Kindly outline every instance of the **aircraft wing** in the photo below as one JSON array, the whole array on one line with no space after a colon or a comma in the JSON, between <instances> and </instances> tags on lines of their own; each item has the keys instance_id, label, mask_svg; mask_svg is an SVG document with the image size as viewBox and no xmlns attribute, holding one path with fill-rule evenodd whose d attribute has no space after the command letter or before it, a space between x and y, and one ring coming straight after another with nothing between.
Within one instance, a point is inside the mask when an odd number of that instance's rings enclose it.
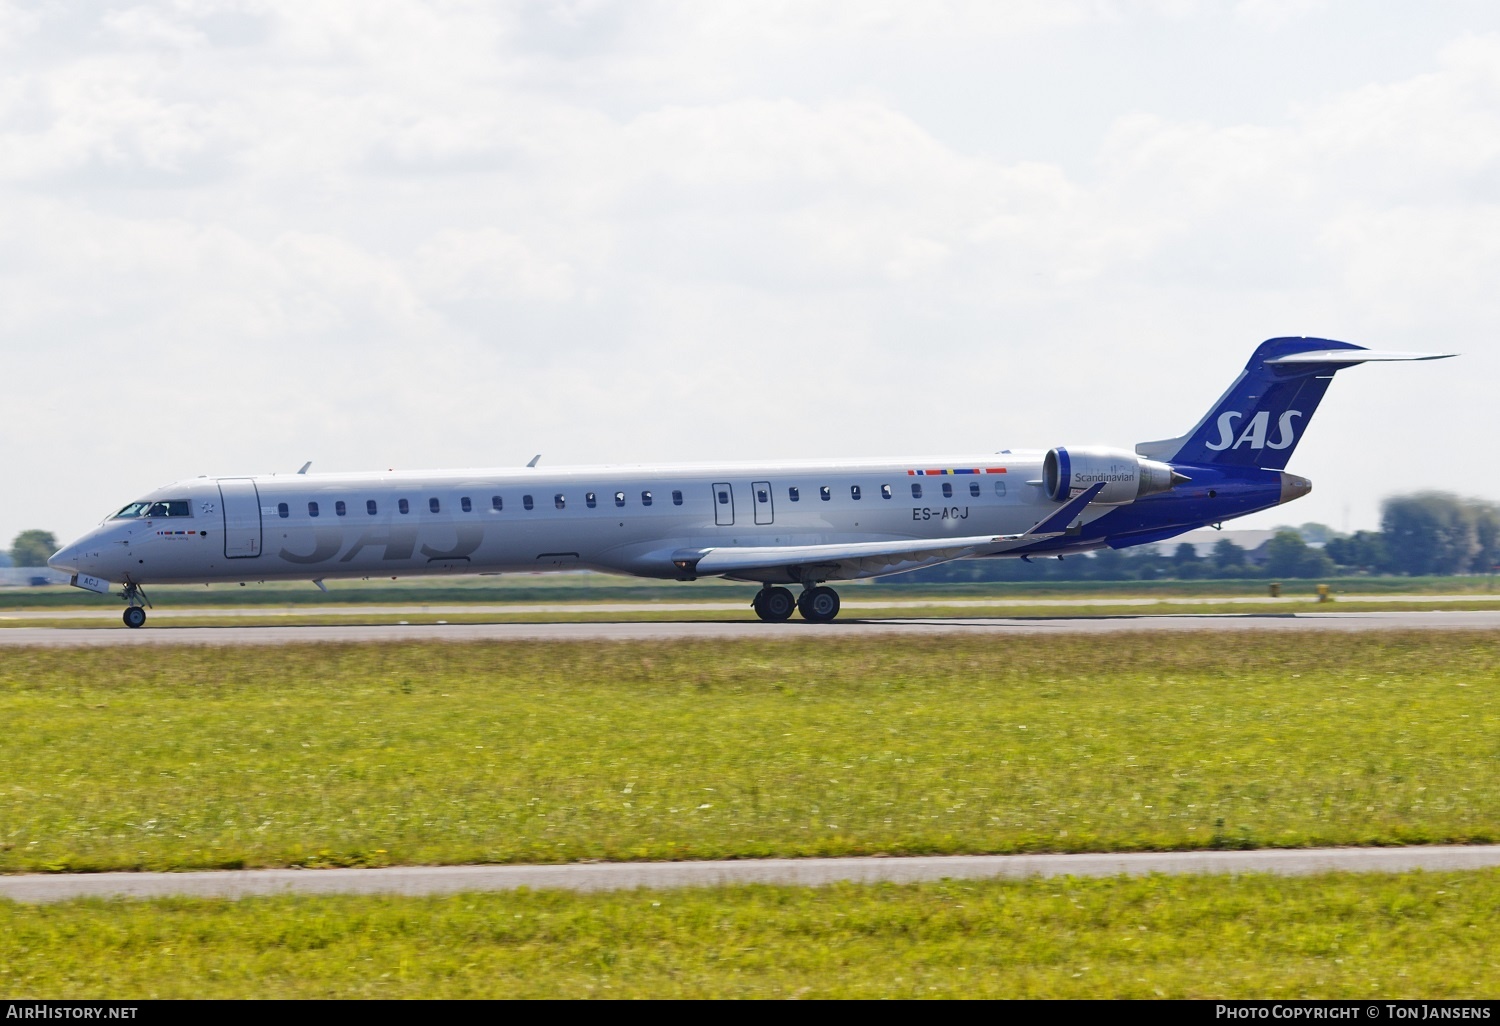
<instances>
[{"instance_id":1,"label":"aircraft wing","mask_svg":"<svg viewBox=\"0 0 1500 1026\"><path fill-rule=\"evenodd\" d=\"M891 541L791 546L729 546L678 550L671 559L679 569L702 576L816 567L831 579L882 575L937 564L985 551L994 552L1017 548L1064 533L1104 486L1099 482L1069 501L1029 530L1021 534L968 536L942 539L911 539Z\"/></svg>"}]
</instances>

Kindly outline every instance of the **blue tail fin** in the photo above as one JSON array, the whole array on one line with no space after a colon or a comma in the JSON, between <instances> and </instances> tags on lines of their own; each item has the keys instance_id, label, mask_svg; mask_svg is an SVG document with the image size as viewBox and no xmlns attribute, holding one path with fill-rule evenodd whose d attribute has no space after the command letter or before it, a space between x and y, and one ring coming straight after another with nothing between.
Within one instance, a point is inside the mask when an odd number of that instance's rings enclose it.
<instances>
[{"instance_id":1,"label":"blue tail fin","mask_svg":"<svg viewBox=\"0 0 1500 1026\"><path fill-rule=\"evenodd\" d=\"M1335 371L1370 359L1423 359L1426 354L1378 353L1343 342L1315 338L1287 337L1268 339L1258 347L1245 368L1221 399L1188 434L1174 439L1137 444L1138 455L1171 462L1284 470Z\"/></svg>"}]
</instances>

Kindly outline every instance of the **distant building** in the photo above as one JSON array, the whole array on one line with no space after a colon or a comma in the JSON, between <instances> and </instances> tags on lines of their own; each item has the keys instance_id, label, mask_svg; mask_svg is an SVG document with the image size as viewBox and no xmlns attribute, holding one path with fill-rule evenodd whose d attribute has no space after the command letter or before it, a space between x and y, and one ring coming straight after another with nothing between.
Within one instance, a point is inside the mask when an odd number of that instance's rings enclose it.
<instances>
[{"instance_id":1,"label":"distant building","mask_svg":"<svg viewBox=\"0 0 1500 1026\"><path fill-rule=\"evenodd\" d=\"M0 587L20 587L33 586L39 583L50 584L69 584L70 575L45 567L14 567L8 565L0 568Z\"/></svg>"}]
</instances>

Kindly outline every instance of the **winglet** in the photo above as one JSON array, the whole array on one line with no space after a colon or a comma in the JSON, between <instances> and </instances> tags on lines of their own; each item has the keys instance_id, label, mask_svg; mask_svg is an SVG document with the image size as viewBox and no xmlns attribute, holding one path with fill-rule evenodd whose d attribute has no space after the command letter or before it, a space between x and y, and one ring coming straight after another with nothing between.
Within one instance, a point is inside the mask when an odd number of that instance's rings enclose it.
<instances>
[{"instance_id":1,"label":"winglet","mask_svg":"<svg viewBox=\"0 0 1500 1026\"><path fill-rule=\"evenodd\" d=\"M297 472L298 475L305 475L310 467L312 462L307 460Z\"/></svg>"},{"instance_id":2,"label":"winglet","mask_svg":"<svg viewBox=\"0 0 1500 1026\"><path fill-rule=\"evenodd\" d=\"M534 456L526 465L529 468L533 468L537 466L541 457L540 453Z\"/></svg>"}]
</instances>

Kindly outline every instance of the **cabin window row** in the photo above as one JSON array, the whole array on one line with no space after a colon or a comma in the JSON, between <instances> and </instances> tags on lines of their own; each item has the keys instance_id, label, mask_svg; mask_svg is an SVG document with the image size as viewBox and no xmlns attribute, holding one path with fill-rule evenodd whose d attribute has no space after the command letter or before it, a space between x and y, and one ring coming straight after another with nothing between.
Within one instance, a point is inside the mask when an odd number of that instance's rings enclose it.
<instances>
[{"instance_id":1,"label":"cabin window row","mask_svg":"<svg viewBox=\"0 0 1500 1026\"><path fill-rule=\"evenodd\" d=\"M644 489L638 494L641 505L648 507L654 505L655 497L653 491ZM584 503L590 510L599 506L599 494L591 491L584 494ZM322 508L318 501L308 501L307 506L307 516L315 518L322 516ZM491 495L490 500L490 510L499 512L504 510L504 498L500 495ZM615 507L625 507L628 501L626 491L617 491L612 494ZM475 506L470 496L462 496L459 501L460 510L465 513L472 512ZM438 497L430 497L427 504L430 512L434 514L442 513L442 503ZM343 499L334 502L334 515L340 517L347 516L348 506ZM396 501L398 514L407 515L411 510L410 501L404 497ZM286 501L277 504L278 517L285 519L291 517L291 507ZM553 503L556 509L565 509L567 505L566 493L556 493L553 497ZM365 511L368 516L374 516L379 513L377 500L371 499L365 501ZM524 493L521 504L525 510L533 510L536 504L534 495ZM683 503L683 494L681 490L671 490L672 504L680 507Z\"/></svg>"},{"instance_id":2,"label":"cabin window row","mask_svg":"<svg viewBox=\"0 0 1500 1026\"><path fill-rule=\"evenodd\" d=\"M924 488L922 482L912 482L910 486L912 499L920 499L924 497ZM941 487L942 498L953 498L955 494L955 486L953 482L942 482ZM982 496L982 487L978 481L968 483L968 495L974 499ZM832 486L823 485L818 488L819 498L823 501L832 501ZM850 496L853 501L860 501L863 497L863 487L856 484L850 486ZM994 483L994 494L999 497L1006 496L1006 481L997 479ZM887 500L893 498L894 493L891 485L883 484L879 486L880 497ZM799 486L788 486L788 499L792 502L799 502L801 497ZM760 501L766 501L763 490L758 495Z\"/></svg>"}]
</instances>

